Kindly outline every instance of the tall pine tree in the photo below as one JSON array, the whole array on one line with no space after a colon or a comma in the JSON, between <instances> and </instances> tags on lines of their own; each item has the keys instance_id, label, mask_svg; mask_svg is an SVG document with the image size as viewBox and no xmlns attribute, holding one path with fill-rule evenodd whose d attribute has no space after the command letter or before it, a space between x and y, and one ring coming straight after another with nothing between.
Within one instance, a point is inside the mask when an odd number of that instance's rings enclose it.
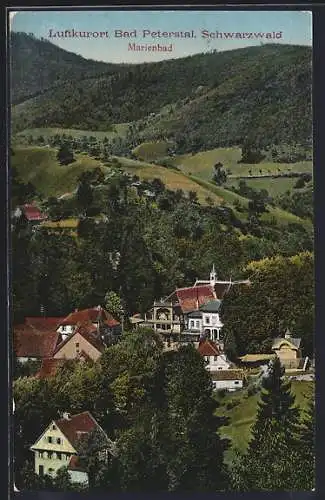
<instances>
[{"instance_id":1,"label":"tall pine tree","mask_svg":"<svg viewBox=\"0 0 325 500\"><path fill-rule=\"evenodd\" d=\"M257 491L290 490L298 489L294 464L296 460L298 440L297 436L299 419L299 409L294 405L295 397L291 392L291 386L290 381L284 379L284 369L281 365L279 358L275 358L270 364L268 374L262 381L261 397L258 404L257 417L252 429L252 437L246 454L239 457L232 470L232 488L239 491Z\"/></svg>"}]
</instances>

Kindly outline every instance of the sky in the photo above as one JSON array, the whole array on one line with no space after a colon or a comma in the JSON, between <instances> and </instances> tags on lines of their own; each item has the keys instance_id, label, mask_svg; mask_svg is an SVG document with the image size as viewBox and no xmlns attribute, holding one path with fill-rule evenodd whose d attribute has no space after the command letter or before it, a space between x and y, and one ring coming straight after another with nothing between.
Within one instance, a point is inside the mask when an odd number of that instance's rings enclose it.
<instances>
[{"instance_id":1,"label":"sky","mask_svg":"<svg viewBox=\"0 0 325 500\"><path fill-rule=\"evenodd\" d=\"M288 10L278 11L196 11L185 10L179 11L121 10L59 10L34 10L10 12L10 30L34 34L38 38L43 37L60 47L89 59L110 62L136 63L183 57L193 54L214 50L221 51L265 43L280 43L312 46L312 13L307 11L292 11ZM130 50L129 43L140 45L157 45L169 47L170 51L138 51ZM194 38L178 38L173 35L169 38L159 38L152 34L159 31L164 32L193 32ZM75 32L84 31L91 33L88 38L66 37L62 38L54 37L56 33L68 30L72 33L73 28ZM116 31L128 32L131 36L120 37ZM242 38L241 33L253 33L253 38ZM265 39L265 33L271 33L279 38ZM225 33L233 33L232 38L225 39ZM145 37L142 30L147 30ZM263 37L254 34L262 33ZM99 32L105 33L100 37Z\"/></svg>"}]
</instances>

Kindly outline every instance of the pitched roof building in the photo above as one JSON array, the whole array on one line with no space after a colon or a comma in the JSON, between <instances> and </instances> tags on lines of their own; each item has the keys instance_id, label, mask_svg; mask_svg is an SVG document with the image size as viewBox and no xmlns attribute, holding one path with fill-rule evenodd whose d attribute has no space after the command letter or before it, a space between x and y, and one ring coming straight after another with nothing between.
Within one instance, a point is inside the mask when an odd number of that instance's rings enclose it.
<instances>
[{"instance_id":1,"label":"pitched roof building","mask_svg":"<svg viewBox=\"0 0 325 500\"><path fill-rule=\"evenodd\" d=\"M84 323L80 324L77 324L73 333L65 338L63 341L58 344L52 356L57 359L77 359L82 356L95 361L100 357L105 347L97 332L97 330L92 323Z\"/></svg>"},{"instance_id":2,"label":"pitched roof building","mask_svg":"<svg viewBox=\"0 0 325 500\"><path fill-rule=\"evenodd\" d=\"M100 436L103 450L112 454L115 454L115 445L108 437L88 410L79 414L71 416L66 412L61 419L52 421L36 441L30 448L34 453L35 473L41 476L47 474L54 476L61 467L67 466L72 482L87 483L88 479L86 472L80 464L78 455L80 454L83 438L96 431Z\"/></svg>"},{"instance_id":3,"label":"pitched roof building","mask_svg":"<svg viewBox=\"0 0 325 500\"><path fill-rule=\"evenodd\" d=\"M51 358L55 350L61 339L61 337L59 333L55 331L39 331L28 325L19 326L14 328L13 335L13 344L16 357L22 361L29 359Z\"/></svg>"}]
</instances>

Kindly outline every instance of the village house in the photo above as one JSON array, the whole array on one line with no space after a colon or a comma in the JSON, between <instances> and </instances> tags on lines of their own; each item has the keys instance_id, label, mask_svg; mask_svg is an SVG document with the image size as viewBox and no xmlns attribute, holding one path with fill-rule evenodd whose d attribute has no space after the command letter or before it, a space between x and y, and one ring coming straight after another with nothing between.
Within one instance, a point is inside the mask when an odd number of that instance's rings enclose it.
<instances>
[{"instance_id":1,"label":"village house","mask_svg":"<svg viewBox=\"0 0 325 500\"><path fill-rule=\"evenodd\" d=\"M27 223L31 225L36 225L42 223L47 218L40 210L36 205L32 203L33 204L25 204L21 206L17 207L13 213L13 218L20 222Z\"/></svg>"},{"instance_id":2,"label":"village house","mask_svg":"<svg viewBox=\"0 0 325 500\"><path fill-rule=\"evenodd\" d=\"M301 338L293 338L291 332L287 329L284 336L285 337L275 338L273 342L272 349L279 358L283 366L288 369L298 369L303 367L304 363L304 359L302 358L301 343Z\"/></svg>"},{"instance_id":3,"label":"village house","mask_svg":"<svg viewBox=\"0 0 325 500\"><path fill-rule=\"evenodd\" d=\"M68 413L64 413L63 418L51 422L36 441L30 448L34 455L34 470L37 475L42 476L46 474L54 477L59 469L66 466L72 482L88 484L88 475L78 460L82 444L82 438L86 437L93 432L98 432L101 437L103 445L101 452L101 457L106 460L108 459L108 453L114 453L115 447L114 443L110 440L91 414L88 411L72 416Z\"/></svg>"},{"instance_id":4,"label":"village house","mask_svg":"<svg viewBox=\"0 0 325 500\"><path fill-rule=\"evenodd\" d=\"M90 323L98 331L101 329L105 329L116 334L120 334L120 323L112 317L113 316L100 306L81 310L77 309L59 322L57 331L62 335L63 340L73 333L80 324Z\"/></svg>"},{"instance_id":5,"label":"village house","mask_svg":"<svg viewBox=\"0 0 325 500\"><path fill-rule=\"evenodd\" d=\"M209 280L196 280L193 286L175 289L167 298L154 302L153 307L145 313L144 317L136 315L129 320L137 327L140 326L148 327L163 335L167 342L180 341L188 342L189 341L198 342L200 337L205 331L209 335L211 339L219 340L222 324L219 314L221 302L226 293L230 290L231 286L249 282L245 281L218 280L214 265L211 271Z\"/></svg>"},{"instance_id":6,"label":"village house","mask_svg":"<svg viewBox=\"0 0 325 500\"><path fill-rule=\"evenodd\" d=\"M227 358L226 354L221 350L220 345L209 339L205 339L199 343L197 350L204 358L207 370L211 372L222 370L228 370L232 365Z\"/></svg>"},{"instance_id":7,"label":"village house","mask_svg":"<svg viewBox=\"0 0 325 500\"><path fill-rule=\"evenodd\" d=\"M237 369L229 369L227 370L219 370L211 373L212 382L214 390L221 390L234 391L243 388L244 382L244 371Z\"/></svg>"},{"instance_id":8,"label":"village house","mask_svg":"<svg viewBox=\"0 0 325 500\"><path fill-rule=\"evenodd\" d=\"M14 328L13 335L13 345L15 354L18 361L23 363L32 360L34 361L52 357L55 350L61 340L60 334L56 331L39 331L28 325L20 325Z\"/></svg>"},{"instance_id":9,"label":"village house","mask_svg":"<svg viewBox=\"0 0 325 500\"><path fill-rule=\"evenodd\" d=\"M97 330L97 327L92 323L83 323L78 325L74 325L74 330L72 334L64 336L63 340L57 346L53 354L53 359L80 359L85 360L90 359L96 362L105 348L105 346Z\"/></svg>"}]
</instances>

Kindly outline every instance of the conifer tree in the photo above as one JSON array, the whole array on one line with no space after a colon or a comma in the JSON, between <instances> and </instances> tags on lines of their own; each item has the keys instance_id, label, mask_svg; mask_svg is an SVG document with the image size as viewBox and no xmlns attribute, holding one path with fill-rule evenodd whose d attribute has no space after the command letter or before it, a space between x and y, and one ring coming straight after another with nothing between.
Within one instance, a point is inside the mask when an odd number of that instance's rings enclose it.
<instances>
[{"instance_id":1,"label":"conifer tree","mask_svg":"<svg viewBox=\"0 0 325 500\"><path fill-rule=\"evenodd\" d=\"M237 462L232 471L232 486L235 490L243 491L298 490L294 465L298 440L297 436L299 417L299 409L294 406L295 397L291 392L291 383L284 379L284 369L281 365L279 358L275 358L270 364L268 374L262 381L261 399L258 404L257 417L252 429L252 437L246 454L242 456L238 455Z\"/></svg>"}]
</instances>

